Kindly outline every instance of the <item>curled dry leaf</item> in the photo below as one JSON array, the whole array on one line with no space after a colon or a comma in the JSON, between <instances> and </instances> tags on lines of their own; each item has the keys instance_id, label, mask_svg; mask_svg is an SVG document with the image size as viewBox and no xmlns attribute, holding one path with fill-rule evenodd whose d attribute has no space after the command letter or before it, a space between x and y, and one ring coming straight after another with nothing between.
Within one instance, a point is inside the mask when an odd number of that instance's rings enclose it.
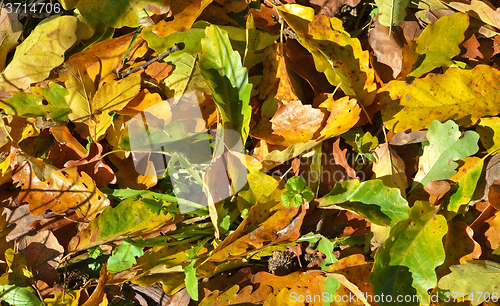
<instances>
[{"instance_id":1,"label":"curled dry leaf","mask_svg":"<svg viewBox=\"0 0 500 306\"><path fill-rule=\"evenodd\" d=\"M330 94L327 99L316 109L309 105L304 105L299 101L293 101L281 106L271 119L264 117L251 132L251 135L257 138L262 139L269 143L277 145L288 146L299 143L305 143L311 140L321 140L339 135L348 130L353 126L359 118L360 109L355 100L344 97L335 101Z\"/></svg>"},{"instance_id":2,"label":"curled dry leaf","mask_svg":"<svg viewBox=\"0 0 500 306\"><path fill-rule=\"evenodd\" d=\"M378 15L376 18L375 26L369 32L368 40L374 52L375 62L388 66L392 71L392 79L395 79L401 71L403 43L399 40L398 36L391 32L390 28L385 26L378 22ZM380 74L380 67L377 71L383 80L387 81L391 80L390 76Z\"/></svg>"},{"instance_id":3,"label":"curled dry leaf","mask_svg":"<svg viewBox=\"0 0 500 306\"><path fill-rule=\"evenodd\" d=\"M89 149L85 156L81 159L76 161L69 161L65 163L64 167L67 168L73 167L77 167L78 171L83 171L87 173L95 182L98 188L112 184L116 183L116 177L113 170L107 165L103 159L102 155L103 149L101 144L94 142L90 144Z\"/></svg>"}]
</instances>

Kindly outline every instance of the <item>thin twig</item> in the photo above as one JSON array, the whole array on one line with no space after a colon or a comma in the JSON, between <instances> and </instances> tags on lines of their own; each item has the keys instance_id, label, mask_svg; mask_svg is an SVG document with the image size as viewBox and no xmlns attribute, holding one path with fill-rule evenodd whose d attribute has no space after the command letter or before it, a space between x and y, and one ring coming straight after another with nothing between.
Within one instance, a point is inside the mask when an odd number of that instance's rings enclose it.
<instances>
[{"instance_id":1,"label":"thin twig","mask_svg":"<svg viewBox=\"0 0 500 306\"><path fill-rule=\"evenodd\" d=\"M178 46L174 44L174 46L170 48L165 52L148 61L145 63L135 67L119 73L119 79L122 79L131 74L144 69L153 63L162 59L169 55L171 53L180 50Z\"/></svg>"}]
</instances>

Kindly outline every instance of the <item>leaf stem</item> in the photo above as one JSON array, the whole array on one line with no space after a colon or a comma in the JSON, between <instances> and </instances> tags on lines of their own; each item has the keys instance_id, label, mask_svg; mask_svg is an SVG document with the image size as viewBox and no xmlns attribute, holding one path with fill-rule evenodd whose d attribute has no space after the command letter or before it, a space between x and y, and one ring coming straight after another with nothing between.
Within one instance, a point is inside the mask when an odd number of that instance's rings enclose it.
<instances>
[{"instance_id":1,"label":"leaf stem","mask_svg":"<svg viewBox=\"0 0 500 306\"><path fill-rule=\"evenodd\" d=\"M148 61L145 63L127 70L118 74L120 80L131 74L144 69L153 63L162 59L169 55L171 53L179 50L181 49L177 46L179 45L174 45L174 46L170 48L165 52Z\"/></svg>"}]
</instances>

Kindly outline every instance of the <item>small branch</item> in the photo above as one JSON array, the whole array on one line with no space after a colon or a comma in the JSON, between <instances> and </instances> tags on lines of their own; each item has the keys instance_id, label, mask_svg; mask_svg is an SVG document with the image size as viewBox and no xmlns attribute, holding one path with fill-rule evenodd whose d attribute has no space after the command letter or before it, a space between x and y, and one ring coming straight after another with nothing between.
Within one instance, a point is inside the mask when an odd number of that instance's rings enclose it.
<instances>
[{"instance_id":1,"label":"small branch","mask_svg":"<svg viewBox=\"0 0 500 306\"><path fill-rule=\"evenodd\" d=\"M131 74L144 69L153 63L162 59L169 55L171 53L180 50L178 46L174 44L174 46L170 48L165 52L148 61L145 63L135 67L119 73L119 79L122 79Z\"/></svg>"}]
</instances>

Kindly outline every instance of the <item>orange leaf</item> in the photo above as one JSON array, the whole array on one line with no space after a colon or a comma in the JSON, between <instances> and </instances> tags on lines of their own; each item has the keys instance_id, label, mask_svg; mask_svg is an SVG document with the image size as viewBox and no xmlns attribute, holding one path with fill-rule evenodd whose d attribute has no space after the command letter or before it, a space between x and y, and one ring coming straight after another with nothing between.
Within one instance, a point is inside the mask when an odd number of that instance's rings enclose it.
<instances>
[{"instance_id":1,"label":"orange leaf","mask_svg":"<svg viewBox=\"0 0 500 306\"><path fill-rule=\"evenodd\" d=\"M58 214L64 213L69 209L73 209L78 213L79 217L91 221L111 203L107 198L96 186L94 181L84 172L78 173L77 168L69 168L60 170L22 153L19 149L13 148L11 152L11 167L14 169L13 180L22 190L19 194L19 200L28 202L30 206L30 212L34 215L40 215L48 210Z\"/></svg>"}]
</instances>

